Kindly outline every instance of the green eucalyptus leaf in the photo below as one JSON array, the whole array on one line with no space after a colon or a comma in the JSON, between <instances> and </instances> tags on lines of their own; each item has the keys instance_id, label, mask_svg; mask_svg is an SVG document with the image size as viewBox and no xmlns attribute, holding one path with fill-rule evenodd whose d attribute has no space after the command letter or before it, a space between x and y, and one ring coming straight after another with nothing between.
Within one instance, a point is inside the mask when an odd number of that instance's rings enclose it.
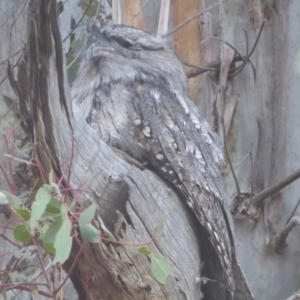
<instances>
[{"instance_id":1,"label":"green eucalyptus leaf","mask_svg":"<svg viewBox=\"0 0 300 300\"><path fill-rule=\"evenodd\" d=\"M59 216L61 215L62 205L61 201L55 198L51 198L50 202L47 204L44 214L43 212L42 218L46 218Z\"/></svg>"},{"instance_id":2,"label":"green eucalyptus leaf","mask_svg":"<svg viewBox=\"0 0 300 300\"><path fill-rule=\"evenodd\" d=\"M166 280L170 273L171 274L173 272L174 268L165 258L155 255L152 255L150 256L151 260L151 269L154 276L157 281L162 284L166 284Z\"/></svg>"},{"instance_id":3,"label":"green eucalyptus leaf","mask_svg":"<svg viewBox=\"0 0 300 300\"><path fill-rule=\"evenodd\" d=\"M12 108L13 104L16 103L16 100L14 100L11 98L7 96L3 95L3 100L6 105L8 108Z\"/></svg>"},{"instance_id":4,"label":"green eucalyptus leaf","mask_svg":"<svg viewBox=\"0 0 300 300\"><path fill-rule=\"evenodd\" d=\"M144 247L140 247L138 250L139 253L146 255L150 255L151 253L150 249L146 246L142 246Z\"/></svg>"},{"instance_id":5,"label":"green eucalyptus leaf","mask_svg":"<svg viewBox=\"0 0 300 300\"><path fill-rule=\"evenodd\" d=\"M112 242L116 243L117 241L116 239L106 226L104 223L103 219L99 216L98 215L98 219L100 223L102 229L106 234L111 242Z\"/></svg>"},{"instance_id":6,"label":"green eucalyptus leaf","mask_svg":"<svg viewBox=\"0 0 300 300\"><path fill-rule=\"evenodd\" d=\"M53 246L55 250L55 256L52 264L60 263L64 263L68 258L70 254L72 245L71 228L71 222L69 218L64 218L60 215L54 223L50 225L46 233L42 242L46 250L53 254Z\"/></svg>"},{"instance_id":7,"label":"green eucalyptus leaf","mask_svg":"<svg viewBox=\"0 0 300 300\"><path fill-rule=\"evenodd\" d=\"M154 229L153 237L154 236L155 236L163 230L165 224L165 220L164 220L158 224Z\"/></svg>"},{"instance_id":8,"label":"green eucalyptus leaf","mask_svg":"<svg viewBox=\"0 0 300 300\"><path fill-rule=\"evenodd\" d=\"M53 262L53 264L58 263L64 263L69 257L71 250L72 246L72 242L71 231L72 226L71 222L69 218L64 218L61 227L57 233L55 240L54 247L56 251L55 256Z\"/></svg>"},{"instance_id":9,"label":"green eucalyptus leaf","mask_svg":"<svg viewBox=\"0 0 300 300\"><path fill-rule=\"evenodd\" d=\"M18 197L9 192L4 190L0 190L0 198L1 198L3 202L5 198L8 203L0 203L1 204L10 204L16 208L20 208L22 204L22 200Z\"/></svg>"},{"instance_id":10,"label":"green eucalyptus leaf","mask_svg":"<svg viewBox=\"0 0 300 300\"><path fill-rule=\"evenodd\" d=\"M5 195L1 192L0 193L0 205L7 205L9 203Z\"/></svg>"},{"instance_id":11,"label":"green eucalyptus leaf","mask_svg":"<svg viewBox=\"0 0 300 300\"><path fill-rule=\"evenodd\" d=\"M28 221L30 219L31 215L31 211L25 208L18 208L12 207L12 210L16 213L18 217L24 221Z\"/></svg>"},{"instance_id":12,"label":"green eucalyptus leaf","mask_svg":"<svg viewBox=\"0 0 300 300\"><path fill-rule=\"evenodd\" d=\"M51 192L51 187L48 185L43 185L38 191L35 197L35 201L32 204L32 210L31 217L29 223L32 232L35 227L38 220L39 221L43 215L46 209L48 204L50 201L52 197Z\"/></svg>"},{"instance_id":13,"label":"green eucalyptus leaf","mask_svg":"<svg viewBox=\"0 0 300 300\"><path fill-rule=\"evenodd\" d=\"M97 204L93 203L83 211L80 213L79 218L79 226L83 226L91 222L93 219L95 215L96 209L96 205Z\"/></svg>"},{"instance_id":14,"label":"green eucalyptus leaf","mask_svg":"<svg viewBox=\"0 0 300 300\"><path fill-rule=\"evenodd\" d=\"M17 226L16 226L13 232L14 238L18 241L22 243L23 243L27 244L30 240L31 236L30 232L28 230L27 226L26 226L22 224Z\"/></svg>"},{"instance_id":15,"label":"green eucalyptus leaf","mask_svg":"<svg viewBox=\"0 0 300 300\"><path fill-rule=\"evenodd\" d=\"M99 243L100 241L99 233L97 229L90 223L88 224L87 224L80 226L80 232L82 237L86 240L91 243Z\"/></svg>"},{"instance_id":16,"label":"green eucalyptus leaf","mask_svg":"<svg viewBox=\"0 0 300 300\"><path fill-rule=\"evenodd\" d=\"M54 247L54 244L46 243L43 241L42 240L42 244L44 248L47 252L51 254L55 254L56 251Z\"/></svg>"}]
</instances>

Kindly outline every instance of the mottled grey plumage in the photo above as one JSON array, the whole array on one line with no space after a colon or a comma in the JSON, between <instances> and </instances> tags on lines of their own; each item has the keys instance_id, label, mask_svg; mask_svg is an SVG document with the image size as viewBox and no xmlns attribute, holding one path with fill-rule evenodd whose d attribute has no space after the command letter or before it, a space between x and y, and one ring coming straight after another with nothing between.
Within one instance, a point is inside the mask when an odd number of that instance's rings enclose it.
<instances>
[{"instance_id":1,"label":"mottled grey plumage","mask_svg":"<svg viewBox=\"0 0 300 300\"><path fill-rule=\"evenodd\" d=\"M218 258L215 279L222 281L226 291L223 299L232 299L235 289L232 267L234 248L232 233L232 219L226 202L218 166L224 161L218 140L207 122L203 119L194 105L188 98L186 77L179 61L160 39L153 37L149 33L127 26L114 25L103 29L93 27L87 43L86 57L82 61L77 78L72 88L74 111L80 110L80 114L85 116L86 122L99 131L100 138L109 144L122 150L139 161L148 162L151 167L174 186L194 212L204 229Z\"/></svg>"}]
</instances>

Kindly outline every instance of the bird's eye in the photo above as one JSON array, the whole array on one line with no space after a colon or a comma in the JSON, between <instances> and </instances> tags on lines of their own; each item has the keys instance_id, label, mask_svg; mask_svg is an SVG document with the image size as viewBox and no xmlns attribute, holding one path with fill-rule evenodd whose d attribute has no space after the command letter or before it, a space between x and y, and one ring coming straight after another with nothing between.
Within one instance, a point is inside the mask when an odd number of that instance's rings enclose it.
<instances>
[{"instance_id":1,"label":"bird's eye","mask_svg":"<svg viewBox=\"0 0 300 300\"><path fill-rule=\"evenodd\" d=\"M115 36L114 38L117 43L121 46L125 48L131 48L133 46L132 42L124 37L120 36Z\"/></svg>"}]
</instances>

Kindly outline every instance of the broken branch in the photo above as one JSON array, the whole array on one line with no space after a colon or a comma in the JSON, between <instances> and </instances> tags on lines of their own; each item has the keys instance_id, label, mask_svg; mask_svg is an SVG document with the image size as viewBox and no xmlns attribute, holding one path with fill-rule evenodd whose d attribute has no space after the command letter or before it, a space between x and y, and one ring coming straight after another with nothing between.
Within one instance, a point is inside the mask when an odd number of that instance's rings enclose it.
<instances>
[{"instance_id":1,"label":"broken branch","mask_svg":"<svg viewBox=\"0 0 300 300\"><path fill-rule=\"evenodd\" d=\"M300 178L300 169L295 172L287 177L283 180L275 185L264 190L253 197L253 203L255 206L259 206L265 199L275 194L285 187L287 186L296 180Z\"/></svg>"},{"instance_id":2,"label":"broken branch","mask_svg":"<svg viewBox=\"0 0 300 300\"><path fill-rule=\"evenodd\" d=\"M295 216L291 218L291 220L285 226L277 238L275 252L278 254L282 254L286 245L286 240L288 236L288 235L294 227L300 225L300 216Z\"/></svg>"}]
</instances>

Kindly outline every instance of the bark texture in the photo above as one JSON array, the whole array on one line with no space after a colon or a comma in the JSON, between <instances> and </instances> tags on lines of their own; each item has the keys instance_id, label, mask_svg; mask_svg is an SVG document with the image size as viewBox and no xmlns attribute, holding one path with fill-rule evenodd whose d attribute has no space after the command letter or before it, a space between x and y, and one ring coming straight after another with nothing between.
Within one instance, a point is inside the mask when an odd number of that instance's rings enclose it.
<instances>
[{"instance_id":1,"label":"bark texture","mask_svg":"<svg viewBox=\"0 0 300 300\"><path fill-rule=\"evenodd\" d=\"M165 286L158 285L152 277L147 259L137 253L134 247L124 246L113 247L104 243L92 247L88 246L81 256L72 278L82 299L89 293L90 299L96 299L100 292L95 288L101 281L109 287L103 295L110 300L114 292L121 299L135 299L140 296L146 299L199 299L200 286L194 280L201 275L200 252L196 222L174 192L152 174L126 162L97 138L94 132L80 133L73 124L68 87L64 78L64 57L57 28L57 20L48 17L51 8L50 1L32 1L29 8L24 1L3 1L1 3L1 26L0 63L9 57L13 67L22 55L15 54L23 48L27 38L27 28L30 33L27 56L28 70L37 72L36 76L26 73L33 92L25 91L26 103L32 113L36 153L43 159L43 167L46 173L53 170L58 178L65 173L66 166L70 163L74 133L79 149L75 155L71 181L72 187L76 188L81 184L93 193L78 196L78 200L87 203L95 199L102 203L99 213L121 241L141 243L147 241L154 227L171 212L163 232L151 246L153 251L166 257L175 264L175 272ZM299 89L299 38L298 22L299 6L297 1L278 0L272 1L244 1L232 0L224 4L222 17L218 6L201 17L201 52L203 64L219 59L219 42L208 38L212 36L224 39L232 44L242 53L246 52L245 34L242 29L247 29L249 45L253 44L262 20L267 20L263 34L251 59L256 68L255 75L249 65L236 77L227 82L225 116L225 123L228 146L242 191L257 193L293 172L299 164ZM273 241L276 234L280 232L298 200L298 181L264 203L257 220L240 216L235 221L235 226L239 257L256 299L286 299L298 290L297 282L299 266L299 228L294 228L287 238L288 246L281 255L275 254ZM216 99L218 78L214 73L202 77L199 107L216 129L222 126ZM134 9L142 9L143 14L137 22L155 34L160 1L134 1ZM7 64L0 64L2 95L16 97L5 79ZM227 194L232 195L236 191L229 168L224 171ZM0 144L0 152L18 155L4 137ZM1 166L6 170L10 169L9 159L1 155ZM200 7L205 9L217 1L201 0ZM8 189L7 181L1 171L0 178L1 188ZM0 101L1 118L7 115L7 106ZM1 252L6 253L13 251L13 247L3 246L1 238ZM74 246L73 257L65 267L67 271L79 250ZM36 20L27 22L29 10ZM180 12L181 2L176 1L176 12ZM176 42L178 46L183 42L178 34ZM252 148L253 173L249 153ZM7 220L2 214L1 220L4 226ZM67 299L74 299L73 295L64 294ZM185 60L184 52L180 52L180 57ZM17 80L17 68L13 68Z\"/></svg>"}]
</instances>

